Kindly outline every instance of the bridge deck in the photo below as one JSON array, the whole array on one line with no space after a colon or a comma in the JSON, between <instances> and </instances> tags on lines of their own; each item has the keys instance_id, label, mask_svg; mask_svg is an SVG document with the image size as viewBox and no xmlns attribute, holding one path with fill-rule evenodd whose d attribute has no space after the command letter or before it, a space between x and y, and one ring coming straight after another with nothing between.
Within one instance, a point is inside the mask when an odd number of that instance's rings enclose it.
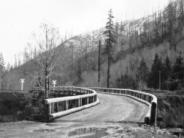
<instances>
[{"instance_id":1,"label":"bridge deck","mask_svg":"<svg viewBox=\"0 0 184 138\"><path fill-rule=\"evenodd\" d=\"M143 122L144 120L144 118L148 110L148 106L145 106L145 104L143 104L130 98L122 96L109 95L103 94L98 94L100 102L98 105L88 109L65 116L57 120L67 121L71 121L92 122L111 122L124 121Z\"/></svg>"}]
</instances>

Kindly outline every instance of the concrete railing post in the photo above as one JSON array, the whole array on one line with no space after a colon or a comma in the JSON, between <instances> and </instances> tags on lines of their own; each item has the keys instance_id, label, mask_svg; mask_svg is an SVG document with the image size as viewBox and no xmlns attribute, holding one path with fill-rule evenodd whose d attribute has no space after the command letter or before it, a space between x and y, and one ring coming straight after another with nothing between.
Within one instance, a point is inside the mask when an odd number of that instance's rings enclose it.
<instances>
[{"instance_id":1,"label":"concrete railing post","mask_svg":"<svg viewBox=\"0 0 184 138\"><path fill-rule=\"evenodd\" d=\"M79 98L78 101L78 107L82 106L81 105L81 98Z\"/></svg>"},{"instance_id":2,"label":"concrete railing post","mask_svg":"<svg viewBox=\"0 0 184 138\"><path fill-rule=\"evenodd\" d=\"M86 99L87 103L86 104L90 103L89 102L89 97L86 97L87 101Z\"/></svg>"},{"instance_id":3,"label":"concrete railing post","mask_svg":"<svg viewBox=\"0 0 184 138\"><path fill-rule=\"evenodd\" d=\"M67 111L69 107L68 103L69 105L69 101L65 101L66 103L66 109Z\"/></svg>"},{"instance_id":4,"label":"concrete railing post","mask_svg":"<svg viewBox=\"0 0 184 138\"><path fill-rule=\"evenodd\" d=\"M156 125L157 117L157 104L154 102L152 102L151 105L151 111L150 124L152 125Z\"/></svg>"},{"instance_id":5,"label":"concrete railing post","mask_svg":"<svg viewBox=\"0 0 184 138\"><path fill-rule=\"evenodd\" d=\"M52 119L50 115L51 113L51 104L47 104L46 100L45 103L44 108L45 106L44 111L44 116L43 114L44 121L48 122Z\"/></svg>"},{"instance_id":6,"label":"concrete railing post","mask_svg":"<svg viewBox=\"0 0 184 138\"><path fill-rule=\"evenodd\" d=\"M48 111L50 115L51 113L51 104L48 104Z\"/></svg>"}]
</instances>

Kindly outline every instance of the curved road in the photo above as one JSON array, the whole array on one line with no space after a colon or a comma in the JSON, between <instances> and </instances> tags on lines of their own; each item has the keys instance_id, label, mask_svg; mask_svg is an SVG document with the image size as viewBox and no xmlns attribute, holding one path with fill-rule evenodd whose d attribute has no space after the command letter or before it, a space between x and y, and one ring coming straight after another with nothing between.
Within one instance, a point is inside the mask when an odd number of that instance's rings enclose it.
<instances>
[{"instance_id":1,"label":"curved road","mask_svg":"<svg viewBox=\"0 0 184 138\"><path fill-rule=\"evenodd\" d=\"M142 122L144 119L144 117L148 109L148 108L145 104L139 103L139 102L129 98L128 97L111 95L102 94L98 94L99 100L100 100L100 104L91 108L86 109L67 116L63 117L57 120L66 121L78 121L76 120L83 122L81 121L88 122L107 122L112 121L110 122L125 121Z\"/></svg>"},{"instance_id":2,"label":"curved road","mask_svg":"<svg viewBox=\"0 0 184 138\"><path fill-rule=\"evenodd\" d=\"M5 138L30 138L34 137L35 138L39 137L50 138L56 138L77 137L88 138L108 136L109 137L114 137L110 134L114 134L117 130L118 133L122 128L123 124L122 122L128 121L139 122L143 121L145 115L148 109L146 105L127 97L121 96L98 94L100 102L97 106L92 107L60 118L51 123L40 123L36 122L24 121L12 123L0 123L0 137Z\"/></svg>"}]
</instances>

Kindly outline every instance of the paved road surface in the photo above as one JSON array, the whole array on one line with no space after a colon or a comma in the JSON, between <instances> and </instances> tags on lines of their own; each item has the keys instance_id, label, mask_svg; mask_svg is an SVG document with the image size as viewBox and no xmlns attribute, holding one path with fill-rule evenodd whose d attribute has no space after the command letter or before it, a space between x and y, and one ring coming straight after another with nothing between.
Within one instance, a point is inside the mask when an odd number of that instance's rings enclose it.
<instances>
[{"instance_id":1,"label":"paved road surface","mask_svg":"<svg viewBox=\"0 0 184 138\"><path fill-rule=\"evenodd\" d=\"M52 123L43 123L24 121L12 123L0 123L0 137L3 138L38 138L36 137L43 138L54 138L79 137L84 138L103 137L115 137L112 135L118 134L122 131L124 131L125 123L121 122L127 121L131 121L138 122L142 121L148 109L149 108L145 105L129 98L122 96L99 94L100 103L98 105L82 111L74 113L70 115L60 118L56 120Z\"/></svg>"},{"instance_id":2,"label":"paved road surface","mask_svg":"<svg viewBox=\"0 0 184 138\"><path fill-rule=\"evenodd\" d=\"M82 121L87 122L85 121L94 122L107 122L111 121L114 122L126 120L127 121L134 121L139 122L143 121L145 115L148 109L148 107L143 104L129 98L128 97L111 95L99 94L98 95L100 100L100 104L94 107L66 116L58 120L67 121Z\"/></svg>"}]
</instances>

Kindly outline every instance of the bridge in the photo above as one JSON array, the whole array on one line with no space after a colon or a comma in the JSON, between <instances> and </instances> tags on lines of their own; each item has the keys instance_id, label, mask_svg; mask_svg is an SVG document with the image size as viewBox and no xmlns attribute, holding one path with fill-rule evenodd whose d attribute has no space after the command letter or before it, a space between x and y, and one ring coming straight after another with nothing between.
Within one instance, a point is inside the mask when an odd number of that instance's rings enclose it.
<instances>
[{"instance_id":1,"label":"bridge","mask_svg":"<svg viewBox=\"0 0 184 138\"><path fill-rule=\"evenodd\" d=\"M0 123L0 136L4 138L10 137L27 138L37 137L39 138L43 137L48 138L64 138L69 137L74 138L79 137L86 138L90 137L90 138L94 137L98 138L106 136L107 137L130 137L130 134L137 136L135 133L136 129L144 133L150 133L149 130L140 127L139 125L147 123L151 126L156 125L157 111L157 99L154 95L140 91L128 89L102 88L84 88L78 87L66 86L64 87L57 87L53 88L52 92L57 93L63 93L62 94L66 93L73 96L58 97L50 98L45 100L48 119L51 121L48 123L27 121L4 123Z\"/></svg>"},{"instance_id":2,"label":"bridge","mask_svg":"<svg viewBox=\"0 0 184 138\"><path fill-rule=\"evenodd\" d=\"M121 100L118 104L113 102L118 102L118 98L125 99L130 102L135 101L140 104L143 109L145 109L138 113L143 115L136 119L129 120L127 121L143 122L147 124L156 126L157 110L157 100L156 96L153 95L145 92L134 90L128 89L106 88L84 88L69 86L65 86L63 87L59 87L53 88L56 90L54 91L67 92L73 92L78 94L75 96L59 97L46 99L45 101L47 106L48 120L53 120L63 116L65 116L72 113L76 114L75 112L88 108L95 106L100 106L97 104L107 104L107 103L111 104L115 106L119 106L119 109L117 109L121 111L115 111L117 112L113 114L117 114L119 112L118 116L120 116L120 122L122 117L127 115L125 114L121 114L122 112L126 112L126 110L132 110L127 108L126 107L126 103L121 102ZM112 108L103 113L104 108L97 111L95 112L102 112L102 115L110 114L113 109L113 108L117 108L117 107L110 107ZM111 101L107 101L107 95L117 98L117 101ZM101 100L99 100L99 96L102 101L106 96L106 102L108 103L101 102ZM133 111L132 111L135 115L137 113ZM122 109L125 110L121 112ZM124 105L121 104L123 103ZM128 120L123 120L126 121Z\"/></svg>"}]
</instances>

